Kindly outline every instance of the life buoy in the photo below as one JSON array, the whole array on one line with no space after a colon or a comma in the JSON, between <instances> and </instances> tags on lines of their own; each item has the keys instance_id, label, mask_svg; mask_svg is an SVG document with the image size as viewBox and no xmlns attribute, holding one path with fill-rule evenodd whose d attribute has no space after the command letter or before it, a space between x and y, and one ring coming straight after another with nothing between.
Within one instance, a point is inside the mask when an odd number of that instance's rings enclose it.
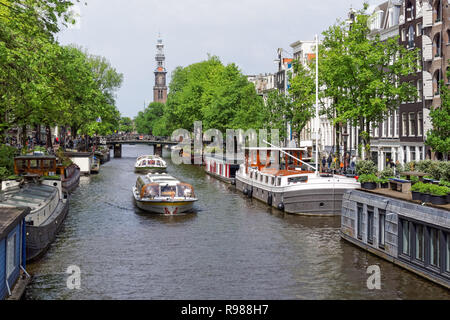
<instances>
[{"instance_id":1,"label":"life buoy","mask_svg":"<svg viewBox=\"0 0 450 320\"><path fill-rule=\"evenodd\" d=\"M284 211L285 207L284 208L284 203L280 202L282 203L279 203L277 207L280 211Z\"/></svg>"}]
</instances>

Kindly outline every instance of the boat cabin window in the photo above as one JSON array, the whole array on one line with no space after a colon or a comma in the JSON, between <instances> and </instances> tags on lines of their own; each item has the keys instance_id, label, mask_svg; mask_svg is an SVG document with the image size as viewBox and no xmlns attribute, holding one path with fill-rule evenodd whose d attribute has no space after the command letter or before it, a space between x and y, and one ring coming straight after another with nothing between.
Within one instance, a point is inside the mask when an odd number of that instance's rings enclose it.
<instances>
[{"instance_id":1,"label":"boat cabin window","mask_svg":"<svg viewBox=\"0 0 450 320\"><path fill-rule=\"evenodd\" d=\"M275 185L275 177L271 177L271 185Z\"/></svg>"},{"instance_id":2,"label":"boat cabin window","mask_svg":"<svg viewBox=\"0 0 450 320\"><path fill-rule=\"evenodd\" d=\"M19 169L23 170L27 168L27 161L25 160L18 160L16 161L17 165L18 169Z\"/></svg>"},{"instance_id":3,"label":"boat cabin window","mask_svg":"<svg viewBox=\"0 0 450 320\"><path fill-rule=\"evenodd\" d=\"M194 192L192 186L188 185L178 185L177 188L177 196L180 197L192 197L194 196Z\"/></svg>"},{"instance_id":4,"label":"boat cabin window","mask_svg":"<svg viewBox=\"0 0 450 320\"><path fill-rule=\"evenodd\" d=\"M281 186L281 178L280 176L277 180L277 186Z\"/></svg>"},{"instance_id":5,"label":"boat cabin window","mask_svg":"<svg viewBox=\"0 0 450 320\"><path fill-rule=\"evenodd\" d=\"M298 177L294 177L288 178L288 184L294 183L292 184L299 183L304 183L308 181L308 177L306 176L302 176Z\"/></svg>"},{"instance_id":6,"label":"boat cabin window","mask_svg":"<svg viewBox=\"0 0 450 320\"><path fill-rule=\"evenodd\" d=\"M167 185L165 186L161 186L161 196L171 196L176 194L176 186L171 186Z\"/></svg>"},{"instance_id":7,"label":"boat cabin window","mask_svg":"<svg viewBox=\"0 0 450 320\"><path fill-rule=\"evenodd\" d=\"M265 176L265 183L268 184L269 177L267 176Z\"/></svg>"},{"instance_id":8,"label":"boat cabin window","mask_svg":"<svg viewBox=\"0 0 450 320\"><path fill-rule=\"evenodd\" d=\"M52 161L50 160L43 160L42 167L44 169L50 169L54 166L52 166Z\"/></svg>"},{"instance_id":9,"label":"boat cabin window","mask_svg":"<svg viewBox=\"0 0 450 320\"><path fill-rule=\"evenodd\" d=\"M145 197L153 198L157 196L159 196L159 185L155 184L156 185L147 185L145 189L144 196Z\"/></svg>"},{"instance_id":10,"label":"boat cabin window","mask_svg":"<svg viewBox=\"0 0 450 320\"><path fill-rule=\"evenodd\" d=\"M37 169L39 168L38 163L38 161L36 160L30 160L30 169Z\"/></svg>"}]
</instances>

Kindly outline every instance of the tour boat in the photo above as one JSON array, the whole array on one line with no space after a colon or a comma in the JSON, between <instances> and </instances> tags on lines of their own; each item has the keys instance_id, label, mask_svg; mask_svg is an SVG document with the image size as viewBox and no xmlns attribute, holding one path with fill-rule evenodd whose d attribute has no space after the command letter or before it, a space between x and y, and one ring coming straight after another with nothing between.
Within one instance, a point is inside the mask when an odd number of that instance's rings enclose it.
<instances>
[{"instance_id":1,"label":"tour boat","mask_svg":"<svg viewBox=\"0 0 450 320\"><path fill-rule=\"evenodd\" d=\"M146 172L148 171L161 172L166 170L167 166L166 162L160 157L155 155L145 155L137 158L135 165L135 172Z\"/></svg>"},{"instance_id":2,"label":"tour boat","mask_svg":"<svg viewBox=\"0 0 450 320\"><path fill-rule=\"evenodd\" d=\"M133 189L133 193L136 204L139 208L145 211L168 215L174 215L183 213L192 210L194 202L198 200L195 196L193 187L189 184L183 183L171 176L164 173L151 173L144 176L139 176Z\"/></svg>"},{"instance_id":3,"label":"tour boat","mask_svg":"<svg viewBox=\"0 0 450 320\"><path fill-rule=\"evenodd\" d=\"M32 211L25 217L26 225L26 260L30 261L38 259L48 248L54 240L62 225L68 213L69 204L67 194L62 191L62 182L59 180L47 180L34 175L30 174L26 176L28 180L26 183L12 180L2 182L2 190L0 193L0 207L29 207Z\"/></svg>"},{"instance_id":4,"label":"tour boat","mask_svg":"<svg viewBox=\"0 0 450 320\"><path fill-rule=\"evenodd\" d=\"M280 148L266 142L267 148L246 148L245 163L241 165L236 177L236 188L248 196L253 197L288 213L311 215L341 215L343 194L350 190L360 188L360 183L354 178L332 174L320 174L318 168L319 153L318 140L319 105L318 100L319 87L318 80L318 39L316 35L316 95L315 118L316 123L315 142L316 146L315 157L317 163L313 166L302 159L305 148ZM260 160L265 156L265 164Z\"/></svg>"},{"instance_id":5,"label":"tour boat","mask_svg":"<svg viewBox=\"0 0 450 320\"><path fill-rule=\"evenodd\" d=\"M76 189L78 187L80 179L80 169L77 164L72 163L68 165L58 162L56 156L37 155L28 155L24 156L19 156L14 158L14 171L17 176L28 175L33 174L44 177L44 179L61 180L62 192L69 193Z\"/></svg>"}]
</instances>

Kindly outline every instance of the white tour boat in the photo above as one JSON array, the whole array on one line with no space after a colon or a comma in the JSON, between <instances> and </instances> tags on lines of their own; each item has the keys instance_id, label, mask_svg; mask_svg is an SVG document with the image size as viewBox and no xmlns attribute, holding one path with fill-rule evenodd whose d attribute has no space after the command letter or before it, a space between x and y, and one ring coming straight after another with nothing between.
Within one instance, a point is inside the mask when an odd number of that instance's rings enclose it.
<instances>
[{"instance_id":1,"label":"white tour boat","mask_svg":"<svg viewBox=\"0 0 450 320\"><path fill-rule=\"evenodd\" d=\"M133 188L133 193L136 204L140 209L150 212L169 215L174 215L183 213L192 210L194 202L198 200L195 196L193 187L189 184L183 183L171 176L164 173L154 173L138 177L135 185Z\"/></svg>"},{"instance_id":2,"label":"white tour boat","mask_svg":"<svg viewBox=\"0 0 450 320\"><path fill-rule=\"evenodd\" d=\"M167 163L160 157L155 155L145 155L137 158L135 165L135 172L146 172L150 171L157 172L161 172L165 171L167 167Z\"/></svg>"}]
</instances>

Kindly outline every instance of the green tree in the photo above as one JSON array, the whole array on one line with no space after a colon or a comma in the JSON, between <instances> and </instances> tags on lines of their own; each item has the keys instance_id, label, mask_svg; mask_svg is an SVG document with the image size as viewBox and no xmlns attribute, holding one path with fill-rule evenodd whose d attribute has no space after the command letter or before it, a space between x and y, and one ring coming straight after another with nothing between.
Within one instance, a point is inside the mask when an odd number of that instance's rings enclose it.
<instances>
[{"instance_id":1,"label":"green tree","mask_svg":"<svg viewBox=\"0 0 450 320\"><path fill-rule=\"evenodd\" d=\"M135 120L136 125L136 129L138 133L145 134L151 134L157 136L164 136L168 134L165 128L166 124L164 117L164 112L165 108L164 104L157 102L153 102L143 111L139 112L139 113Z\"/></svg>"},{"instance_id":2,"label":"green tree","mask_svg":"<svg viewBox=\"0 0 450 320\"><path fill-rule=\"evenodd\" d=\"M127 117L122 117L120 121L120 127L119 131L127 133L131 133L134 129L134 126L133 121L131 118Z\"/></svg>"},{"instance_id":3,"label":"green tree","mask_svg":"<svg viewBox=\"0 0 450 320\"><path fill-rule=\"evenodd\" d=\"M432 108L430 112L430 116L432 124L432 129L428 131L427 135L426 144L432 148L436 152L441 152L444 156L450 154L450 91L447 85L444 84L444 81L441 81L440 88L441 106ZM448 72L446 77L450 76Z\"/></svg>"},{"instance_id":4,"label":"green tree","mask_svg":"<svg viewBox=\"0 0 450 320\"><path fill-rule=\"evenodd\" d=\"M169 86L170 90L161 122L166 124L165 128L169 133L176 129L181 128L191 130L195 121L202 121L204 130L212 128L217 129L223 132L227 129L239 129L258 128L262 127L263 119L261 110L263 105L262 98L257 95L253 84L249 83L245 77L235 64L223 65L217 57L213 56L207 60L184 67L177 67L172 74L172 79Z\"/></svg>"},{"instance_id":5,"label":"green tree","mask_svg":"<svg viewBox=\"0 0 450 320\"><path fill-rule=\"evenodd\" d=\"M333 125L349 123L354 126L358 125L361 130L360 136L367 151L370 150L370 139L369 130L371 122L375 127L382 121L404 101L413 101L418 93L416 87L406 82L402 82L400 78L416 71L418 58L418 50L409 50L398 44L398 36L381 41L378 35L373 38L369 38L370 30L368 26L369 16L365 12L367 5L366 3L363 9L356 13L356 18L349 29L345 22L338 22L323 33L323 43L320 48L319 65L320 79L325 86L324 95L330 98L332 103L328 111L329 118L333 120ZM368 158L368 152L364 154Z\"/></svg>"}]
</instances>

